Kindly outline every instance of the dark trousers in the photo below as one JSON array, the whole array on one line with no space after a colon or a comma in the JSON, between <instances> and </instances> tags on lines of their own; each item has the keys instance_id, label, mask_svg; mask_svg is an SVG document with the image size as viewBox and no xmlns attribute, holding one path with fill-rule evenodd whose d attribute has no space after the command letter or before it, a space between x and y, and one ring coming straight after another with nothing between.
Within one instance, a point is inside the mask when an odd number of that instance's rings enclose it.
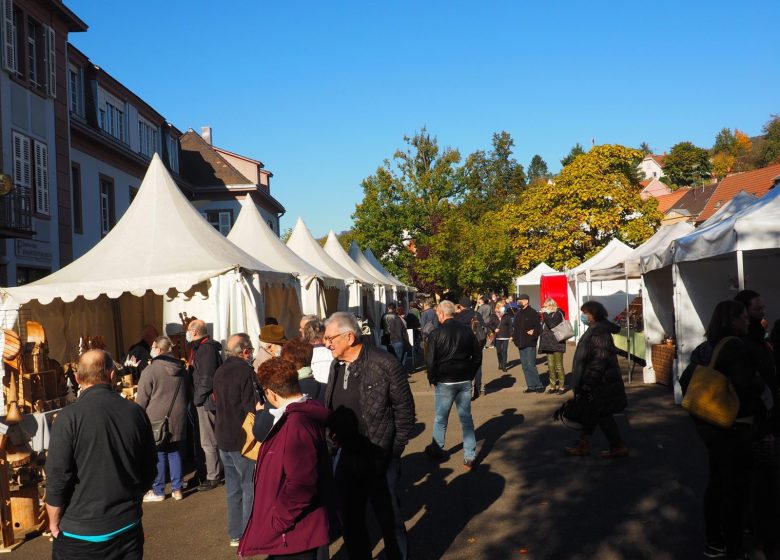
<instances>
[{"instance_id":1,"label":"dark trousers","mask_svg":"<svg viewBox=\"0 0 780 560\"><path fill-rule=\"evenodd\" d=\"M583 425L583 432L589 436L593 434L597 426L600 427L609 443L611 448L615 448L623 444L614 416L610 414L611 415L603 416L594 421L587 424Z\"/></svg>"},{"instance_id":2,"label":"dark trousers","mask_svg":"<svg viewBox=\"0 0 780 560\"><path fill-rule=\"evenodd\" d=\"M496 339L494 342L496 350L498 362L499 369L504 370L507 366L507 355L509 340L507 339Z\"/></svg>"},{"instance_id":3,"label":"dark trousers","mask_svg":"<svg viewBox=\"0 0 780 560\"><path fill-rule=\"evenodd\" d=\"M143 558L143 551L144 539L142 526L140 522L137 526L106 542L95 543L67 537L61 534L53 541L52 550L52 560L139 560Z\"/></svg>"},{"instance_id":4,"label":"dark trousers","mask_svg":"<svg viewBox=\"0 0 780 560\"><path fill-rule=\"evenodd\" d=\"M697 429L707 449L708 455L709 478L705 492L703 502L706 537L709 544L726 546L728 554L736 556L742 552L742 530L751 472L751 425L737 423L731 429L726 430L697 421Z\"/></svg>"},{"instance_id":5,"label":"dark trousers","mask_svg":"<svg viewBox=\"0 0 780 560\"><path fill-rule=\"evenodd\" d=\"M343 533L345 546L350 560L372 560L372 552L367 523L367 506L370 502L383 536L386 557L391 560L400 560L406 556L402 554L397 531L397 523L403 523L403 519L396 520L394 501L398 498L393 496L387 480L386 465L381 465L368 453L342 449L335 474L335 482L340 496L343 519Z\"/></svg>"},{"instance_id":6,"label":"dark trousers","mask_svg":"<svg viewBox=\"0 0 780 560\"><path fill-rule=\"evenodd\" d=\"M311 550L292 554L276 555L272 555L268 556L268 560L315 560L317 557L317 549L313 549Z\"/></svg>"}]
</instances>

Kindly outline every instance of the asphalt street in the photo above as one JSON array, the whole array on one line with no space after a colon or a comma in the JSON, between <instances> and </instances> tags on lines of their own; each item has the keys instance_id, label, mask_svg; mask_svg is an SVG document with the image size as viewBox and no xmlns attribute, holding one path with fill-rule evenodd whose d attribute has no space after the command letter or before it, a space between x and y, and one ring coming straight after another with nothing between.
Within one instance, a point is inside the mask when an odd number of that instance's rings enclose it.
<instances>
[{"instance_id":1,"label":"asphalt street","mask_svg":"<svg viewBox=\"0 0 780 560\"><path fill-rule=\"evenodd\" d=\"M430 442L433 416L433 394L422 370L412 374L410 381L417 408L417 427L402 459L402 502L414 560L455 559L534 559L663 560L700 558L703 529L700 506L706 475L705 453L685 412L674 405L670 389L662 386L641 384L641 368L637 365L628 393L629 407L617 422L631 451L630 458L608 461L598 458L597 448L607 443L598 431L592 456L581 458L566 457L561 449L578 437L575 431L551 420L551 414L569 395L523 394L524 384L516 348L510 348L511 368L507 374L498 371L494 349L484 350L484 382L487 393L472 404L478 442L478 466L469 473L463 467L460 424L453 408L447 438L450 460L439 465L429 460L422 450ZM228 546L224 488L204 493L188 493L183 500L144 505L145 557L154 560L235 559L237 550ZM29 560L49 558L51 544L45 535L30 539L7 557ZM340 540L331 545L332 558L346 559ZM376 537L375 557L383 557L381 539ZM571 345L566 356L569 369L574 349ZM539 366L546 382L546 365Z\"/></svg>"}]
</instances>

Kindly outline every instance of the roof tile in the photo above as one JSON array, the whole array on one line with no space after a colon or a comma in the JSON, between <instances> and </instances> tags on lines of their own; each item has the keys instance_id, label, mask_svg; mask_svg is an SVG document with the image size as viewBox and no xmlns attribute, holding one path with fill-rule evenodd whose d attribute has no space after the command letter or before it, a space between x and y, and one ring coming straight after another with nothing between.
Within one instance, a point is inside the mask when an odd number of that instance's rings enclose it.
<instances>
[{"instance_id":1,"label":"roof tile","mask_svg":"<svg viewBox=\"0 0 780 560\"><path fill-rule=\"evenodd\" d=\"M705 220L712 216L721 206L733 198L741 191L759 198L766 194L773 186L780 175L780 162L760 169L730 175L721 180L696 220L697 223Z\"/></svg>"}]
</instances>

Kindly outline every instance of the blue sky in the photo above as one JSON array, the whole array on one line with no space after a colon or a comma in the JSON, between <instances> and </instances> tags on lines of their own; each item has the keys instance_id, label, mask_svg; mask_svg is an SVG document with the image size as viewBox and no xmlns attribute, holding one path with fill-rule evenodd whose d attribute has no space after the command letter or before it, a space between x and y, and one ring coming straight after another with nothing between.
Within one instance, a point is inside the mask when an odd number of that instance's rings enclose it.
<instances>
[{"instance_id":1,"label":"blue sky","mask_svg":"<svg viewBox=\"0 0 780 560\"><path fill-rule=\"evenodd\" d=\"M659 154L684 139L709 148L718 130L730 126L755 136L772 113L780 113L780 47L775 26L780 17L780 1L579 2L439 1L354 2L139 0L119 5L91 0L64 0L91 28L84 34L71 34L71 41L95 62L147 101L181 130L211 125L215 145L262 160L274 174L271 193L287 207L281 228L291 227L300 214L316 236L349 228L354 205L362 199L361 181L402 145L402 138L425 126L445 145L458 148L462 156L489 147L493 131L507 130L515 140L515 156L524 166L538 152L554 171L573 144L614 143L637 146L644 140Z\"/></svg>"}]
</instances>

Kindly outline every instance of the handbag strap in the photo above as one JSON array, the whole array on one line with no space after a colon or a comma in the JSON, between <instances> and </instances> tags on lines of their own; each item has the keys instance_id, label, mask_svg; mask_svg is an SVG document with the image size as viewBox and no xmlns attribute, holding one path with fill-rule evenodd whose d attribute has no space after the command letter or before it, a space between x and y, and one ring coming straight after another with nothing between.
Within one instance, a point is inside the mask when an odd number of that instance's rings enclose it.
<instances>
[{"instance_id":1,"label":"handbag strap","mask_svg":"<svg viewBox=\"0 0 780 560\"><path fill-rule=\"evenodd\" d=\"M717 343L715 347L709 364L709 368L714 369L716 363L719 356L721 350L729 340L736 339L739 337L733 336L727 336L722 339Z\"/></svg>"},{"instance_id":2,"label":"handbag strap","mask_svg":"<svg viewBox=\"0 0 780 560\"><path fill-rule=\"evenodd\" d=\"M179 380L168 410L165 417L168 418L170 415L180 388L180 387L182 383L182 378L183 377L179 376Z\"/></svg>"}]
</instances>

